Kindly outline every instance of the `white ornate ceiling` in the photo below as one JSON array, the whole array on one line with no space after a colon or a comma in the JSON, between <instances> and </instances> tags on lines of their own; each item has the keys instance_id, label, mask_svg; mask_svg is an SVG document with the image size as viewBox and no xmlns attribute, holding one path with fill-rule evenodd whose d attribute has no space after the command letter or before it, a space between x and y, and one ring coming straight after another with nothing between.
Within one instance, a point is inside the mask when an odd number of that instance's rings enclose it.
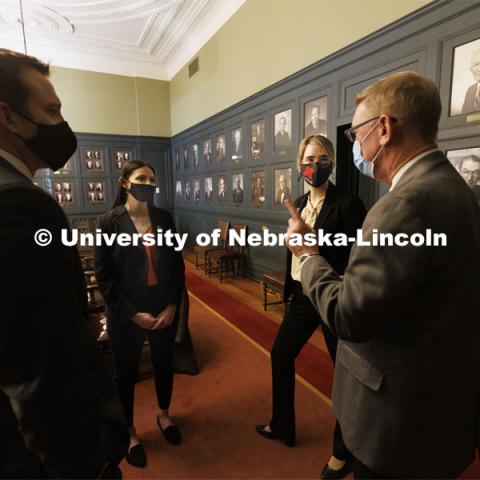
<instances>
[{"instance_id":1,"label":"white ornate ceiling","mask_svg":"<svg viewBox=\"0 0 480 480\"><path fill-rule=\"evenodd\" d=\"M246 0L23 0L23 10L28 53L37 56L53 65L72 68L124 75L170 80L237 10ZM24 52L19 0L0 0L0 46Z\"/></svg>"}]
</instances>

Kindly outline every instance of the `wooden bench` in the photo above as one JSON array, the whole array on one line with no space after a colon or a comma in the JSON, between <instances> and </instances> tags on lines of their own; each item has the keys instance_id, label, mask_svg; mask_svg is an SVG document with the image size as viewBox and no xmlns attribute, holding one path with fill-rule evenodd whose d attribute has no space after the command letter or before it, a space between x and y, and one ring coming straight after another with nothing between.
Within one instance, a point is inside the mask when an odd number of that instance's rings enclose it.
<instances>
[{"instance_id":1,"label":"wooden bench","mask_svg":"<svg viewBox=\"0 0 480 480\"><path fill-rule=\"evenodd\" d=\"M267 310L267 306L277 304L284 304L283 299L274 301L268 301L268 294L271 294L283 296L283 292L285 281L285 272L268 272L262 274L261 281L263 292L263 306L265 311Z\"/></svg>"}]
</instances>

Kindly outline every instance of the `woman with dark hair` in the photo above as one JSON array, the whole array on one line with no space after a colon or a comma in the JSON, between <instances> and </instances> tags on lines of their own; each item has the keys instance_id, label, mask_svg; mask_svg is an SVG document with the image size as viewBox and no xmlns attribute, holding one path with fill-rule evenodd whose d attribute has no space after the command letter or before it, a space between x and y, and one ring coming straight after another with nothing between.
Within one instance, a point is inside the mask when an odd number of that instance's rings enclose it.
<instances>
[{"instance_id":1,"label":"woman with dark hair","mask_svg":"<svg viewBox=\"0 0 480 480\"><path fill-rule=\"evenodd\" d=\"M181 443L181 432L168 415L173 386L172 352L178 318L178 309L184 287L184 263L181 253L168 246L148 246L139 241L138 245L124 246L115 243L111 246L104 245L96 247L95 258L96 279L106 304L107 330L112 350L116 384L125 412L131 435L130 446L126 461L140 468L146 466L146 456L133 424L134 392L138 368L146 336L149 343L158 405L157 424L168 442L174 444ZM99 218L99 226L104 234L155 234L159 230L176 232L173 220L169 212L152 206L155 189L155 172L152 166L142 161L133 160L126 163L121 171L120 186L112 209Z\"/></svg>"},{"instance_id":2,"label":"woman with dark hair","mask_svg":"<svg viewBox=\"0 0 480 480\"><path fill-rule=\"evenodd\" d=\"M278 438L284 440L287 446L293 447L295 443L295 409L294 405L295 385L295 359L318 327L322 328L326 346L334 363L336 355L337 339L324 323L308 298L304 295L300 281L300 270L299 261L287 248L287 259L284 296L284 300L287 305L284 317L271 351L272 377L272 418L267 425L259 425L255 428L259 434L270 439ZM310 191L296 199L294 203L306 223L316 230L322 229L326 233L346 233L350 237L355 236L357 229L361 227L366 213L364 206L360 199L348 194L339 192L334 184L328 180L335 164L334 146L325 136L313 135L301 140L297 156L297 169L301 174ZM332 479L341 478L348 473L351 456L344 443L338 421L335 428L333 443L333 454L321 473L321 479ZM342 275L348 263L350 246L336 247L319 247L321 253L338 273Z\"/></svg>"}]
</instances>

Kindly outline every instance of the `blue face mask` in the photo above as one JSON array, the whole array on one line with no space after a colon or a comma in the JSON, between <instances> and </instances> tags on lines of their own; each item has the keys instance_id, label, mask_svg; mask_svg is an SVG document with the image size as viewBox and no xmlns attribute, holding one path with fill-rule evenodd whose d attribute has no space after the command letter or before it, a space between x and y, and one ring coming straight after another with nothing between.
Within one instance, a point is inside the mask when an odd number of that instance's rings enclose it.
<instances>
[{"instance_id":1,"label":"blue face mask","mask_svg":"<svg viewBox=\"0 0 480 480\"><path fill-rule=\"evenodd\" d=\"M361 173L372 178L375 178L373 174L373 163L365 160L361 151L361 147L360 142L356 140L353 146L353 160L356 167Z\"/></svg>"}]
</instances>

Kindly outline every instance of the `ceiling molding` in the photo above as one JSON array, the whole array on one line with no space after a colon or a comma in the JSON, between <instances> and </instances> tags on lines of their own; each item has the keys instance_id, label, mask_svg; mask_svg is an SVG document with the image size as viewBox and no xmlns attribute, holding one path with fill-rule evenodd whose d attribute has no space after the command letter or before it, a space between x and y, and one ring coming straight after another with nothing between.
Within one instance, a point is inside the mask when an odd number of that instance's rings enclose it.
<instances>
[{"instance_id":1,"label":"ceiling molding","mask_svg":"<svg viewBox=\"0 0 480 480\"><path fill-rule=\"evenodd\" d=\"M191 59L243 4L245 0L29 0L23 0L24 18L28 53L39 57L55 66L130 76L139 76L169 81ZM18 0L0 0L0 43L6 48L23 51L23 41Z\"/></svg>"}]
</instances>

